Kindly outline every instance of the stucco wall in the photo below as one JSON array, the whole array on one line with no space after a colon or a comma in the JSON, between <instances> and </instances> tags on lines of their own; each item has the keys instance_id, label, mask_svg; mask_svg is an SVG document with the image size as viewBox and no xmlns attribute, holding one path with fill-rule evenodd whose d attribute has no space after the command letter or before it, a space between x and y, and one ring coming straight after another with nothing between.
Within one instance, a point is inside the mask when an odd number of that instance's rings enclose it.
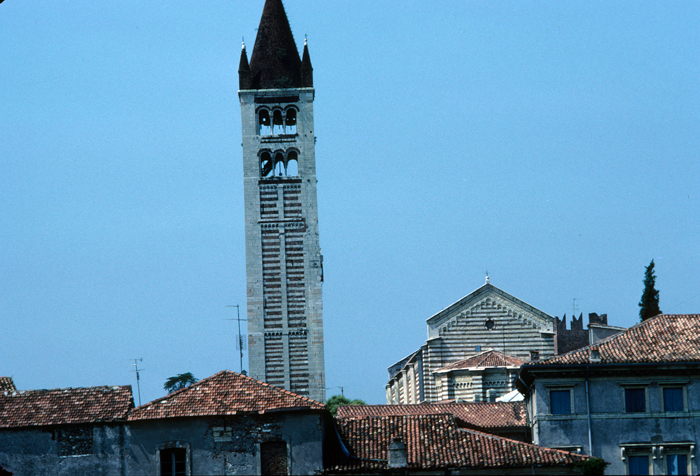
<instances>
[{"instance_id":1,"label":"stucco wall","mask_svg":"<svg viewBox=\"0 0 700 476\"><path fill-rule=\"evenodd\" d=\"M288 443L290 474L311 474L323 468L323 421L319 413L295 412L220 418L200 418L170 419L135 422L131 423L131 441L128 458L128 475L155 475L159 462L156 457L158 448L167 443L178 443L189 450L191 475L215 474L219 475L260 474L260 443L267 441L284 441Z\"/></svg>"},{"instance_id":2,"label":"stucco wall","mask_svg":"<svg viewBox=\"0 0 700 476\"><path fill-rule=\"evenodd\" d=\"M124 449L125 427L96 425L87 427L47 427L39 429L21 429L0 431L0 467L18 476L52 475L59 476L99 476L126 475ZM59 450L61 442L60 432L65 430L79 428L92 434L92 447L91 454L61 456Z\"/></svg>"},{"instance_id":3,"label":"stucco wall","mask_svg":"<svg viewBox=\"0 0 700 476\"><path fill-rule=\"evenodd\" d=\"M681 453L688 452L691 474L697 473L699 469L693 457L698 452L693 445L696 441L696 429L700 423L700 378L669 372L645 373L638 369L629 371L606 376L590 376L589 381L590 394L592 455L601 457L611 464L607 470L607 474L627 474L627 461L623 460L622 447L626 448L626 453L637 451L641 454L648 454L655 474L666 474L665 454L672 452ZM589 454L585 380L581 378L537 379L531 394L533 409L533 440L537 445L549 447L563 447L580 446L583 453ZM551 415L549 391L568 384L573 392L573 406L571 415ZM685 403L683 412L663 412L663 385L685 386ZM625 409L625 386L643 386L646 390L646 412L627 413ZM675 447L672 443L687 443Z\"/></svg>"}]
</instances>

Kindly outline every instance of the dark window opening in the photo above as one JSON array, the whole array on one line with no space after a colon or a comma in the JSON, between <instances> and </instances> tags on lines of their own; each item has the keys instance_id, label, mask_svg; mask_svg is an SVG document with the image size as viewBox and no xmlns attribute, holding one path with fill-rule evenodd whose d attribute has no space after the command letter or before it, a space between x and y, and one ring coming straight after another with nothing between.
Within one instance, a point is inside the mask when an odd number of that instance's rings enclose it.
<instances>
[{"instance_id":1,"label":"dark window opening","mask_svg":"<svg viewBox=\"0 0 700 476\"><path fill-rule=\"evenodd\" d=\"M297 130L297 114L295 109L291 108L286 110L285 123L285 134L296 134Z\"/></svg>"},{"instance_id":2,"label":"dark window opening","mask_svg":"<svg viewBox=\"0 0 700 476\"><path fill-rule=\"evenodd\" d=\"M557 415L571 414L571 403L570 390L551 390L550 393L551 413Z\"/></svg>"},{"instance_id":3,"label":"dark window opening","mask_svg":"<svg viewBox=\"0 0 700 476\"><path fill-rule=\"evenodd\" d=\"M93 431L92 427L76 427L72 428L66 428L58 431L57 439L58 445L58 452L59 456L68 456L89 455L93 453Z\"/></svg>"},{"instance_id":4,"label":"dark window opening","mask_svg":"<svg viewBox=\"0 0 700 476\"><path fill-rule=\"evenodd\" d=\"M278 109L274 110L272 120L272 131L273 135L279 135L284 134L284 124L283 120L282 111Z\"/></svg>"},{"instance_id":5,"label":"dark window opening","mask_svg":"<svg viewBox=\"0 0 700 476\"><path fill-rule=\"evenodd\" d=\"M263 152L260 157L261 157L261 177L271 177L273 170L273 164L271 156L269 152Z\"/></svg>"},{"instance_id":6,"label":"dark window opening","mask_svg":"<svg viewBox=\"0 0 700 476\"><path fill-rule=\"evenodd\" d=\"M486 329L491 330L495 327L495 323L492 319L488 319L485 323L485 325Z\"/></svg>"},{"instance_id":7,"label":"dark window opening","mask_svg":"<svg viewBox=\"0 0 700 476\"><path fill-rule=\"evenodd\" d=\"M278 476L288 475L287 449L287 445L285 441L272 441L268 442L260 443L261 470L261 474L268 475Z\"/></svg>"},{"instance_id":8,"label":"dark window opening","mask_svg":"<svg viewBox=\"0 0 700 476\"><path fill-rule=\"evenodd\" d=\"M681 412L684 410L683 395L683 387L674 387L672 388L663 388L664 411L669 412Z\"/></svg>"},{"instance_id":9,"label":"dark window opening","mask_svg":"<svg viewBox=\"0 0 700 476\"><path fill-rule=\"evenodd\" d=\"M274 175L280 177L286 175L286 169L285 165L284 156L280 153L279 153L275 155L275 166Z\"/></svg>"},{"instance_id":10,"label":"dark window opening","mask_svg":"<svg viewBox=\"0 0 700 476\"><path fill-rule=\"evenodd\" d=\"M269 111L265 109L261 109L258 114L258 135L271 135L271 122L270 118Z\"/></svg>"},{"instance_id":11,"label":"dark window opening","mask_svg":"<svg viewBox=\"0 0 700 476\"><path fill-rule=\"evenodd\" d=\"M539 351L530 351L530 359L531 361L535 361L539 360Z\"/></svg>"},{"instance_id":12,"label":"dark window opening","mask_svg":"<svg viewBox=\"0 0 700 476\"><path fill-rule=\"evenodd\" d=\"M186 476L186 449L182 448L169 448L160 450L160 476Z\"/></svg>"},{"instance_id":13,"label":"dark window opening","mask_svg":"<svg viewBox=\"0 0 700 476\"><path fill-rule=\"evenodd\" d=\"M629 388L625 390L625 404L626 412L646 412L645 397L645 388Z\"/></svg>"}]
</instances>

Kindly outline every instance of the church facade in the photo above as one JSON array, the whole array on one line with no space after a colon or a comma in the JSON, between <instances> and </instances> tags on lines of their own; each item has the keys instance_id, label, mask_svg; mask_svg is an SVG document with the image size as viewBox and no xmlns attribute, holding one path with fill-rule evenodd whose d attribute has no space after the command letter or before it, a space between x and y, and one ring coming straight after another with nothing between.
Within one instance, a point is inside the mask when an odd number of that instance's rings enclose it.
<instances>
[{"instance_id":1,"label":"church facade","mask_svg":"<svg viewBox=\"0 0 700 476\"><path fill-rule=\"evenodd\" d=\"M492 400L507 393L514 388L515 369L523 362L550 358L555 355L555 318L522 301L491 284L488 279L484 285L428 319L428 339L421 348L389 367L389 380L386 386L387 404L398 404L431 403L462 398L471 401ZM475 358L489 351L498 351L497 356L487 360ZM479 360L480 364L471 365L470 360Z\"/></svg>"},{"instance_id":2,"label":"church facade","mask_svg":"<svg viewBox=\"0 0 700 476\"><path fill-rule=\"evenodd\" d=\"M250 373L252 377L319 401L325 400L325 383L322 302L323 269L319 241L315 157L313 72L307 45L300 58L281 0L266 0L250 62L244 44L239 65L239 97L241 105L245 211L248 340Z\"/></svg>"}]
</instances>

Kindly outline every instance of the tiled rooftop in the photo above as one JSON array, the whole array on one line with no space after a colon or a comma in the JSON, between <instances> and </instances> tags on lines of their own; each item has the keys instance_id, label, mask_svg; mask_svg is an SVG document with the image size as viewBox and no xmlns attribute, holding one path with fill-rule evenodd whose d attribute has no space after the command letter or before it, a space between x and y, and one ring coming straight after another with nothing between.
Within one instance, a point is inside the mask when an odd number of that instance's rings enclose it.
<instances>
[{"instance_id":1,"label":"tiled rooftop","mask_svg":"<svg viewBox=\"0 0 700 476\"><path fill-rule=\"evenodd\" d=\"M6 393L4 392L12 393L17 391L12 378L10 377L0 377L0 393Z\"/></svg>"},{"instance_id":2,"label":"tiled rooftop","mask_svg":"<svg viewBox=\"0 0 700 476\"><path fill-rule=\"evenodd\" d=\"M125 420L129 411L133 406L133 400L130 386L103 386L97 387L54 389L48 390L34 390L0 394L0 428L14 428L66 424L76 424Z\"/></svg>"},{"instance_id":3,"label":"tiled rooftop","mask_svg":"<svg viewBox=\"0 0 700 476\"><path fill-rule=\"evenodd\" d=\"M394 405L349 405L339 406L337 412L338 419L360 419L368 417L389 416L450 414L456 418L458 425L487 429L510 428L525 428L527 424L526 410L523 402L475 402L473 403L453 403Z\"/></svg>"},{"instance_id":4,"label":"tiled rooftop","mask_svg":"<svg viewBox=\"0 0 700 476\"><path fill-rule=\"evenodd\" d=\"M599 364L644 363L700 362L700 314L691 315L662 315L651 318L624 331L594 344L547 360L527 363L525 368L539 366L570 364L579 364L594 365Z\"/></svg>"},{"instance_id":5,"label":"tiled rooftop","mask_svg":"<svg viewBox=\"0 0 700 476\"><path fill-rule=\"evenodd\" d=\"M263 413L278 410L313 409L324 409L324 405L308 398L300 396L283 389L231 371L222 371L187 387L134 409L129 416L129 420L139 420L180 417L235 415L241 413Z\"/></svg>"},{"instance_id":6,"label":"tiled rooftop","mask_svg":"<svg viewBox=\"0 0 700 476\"><path fill-rule=\"evenodd\" d=\"M522 360L522 359L493 350L489 350L481 353L467 359L456 362L439 369L438 372L459 369L479 368L492 367L502 367L506 366L511 367L519 367L527 361Z\"/></svg>"},{"instance_id":7,"label":"tiled rooftop","mask_svg":"<svg viewBox=\"0 0 700 476\"><path fill-rule=\"evenodd\" d=\"M563 451L544 448L472 430L459 429L452 415L404 415L368 417L363 419L338 419L338 427L342 438L351 455L356 456L340 462L328 472L357 473L387 469L388 447L394 439L400 438L407 448L408 469L491 468L561 466L585 460L587 457Z\"/></svg>"}]
</instances>

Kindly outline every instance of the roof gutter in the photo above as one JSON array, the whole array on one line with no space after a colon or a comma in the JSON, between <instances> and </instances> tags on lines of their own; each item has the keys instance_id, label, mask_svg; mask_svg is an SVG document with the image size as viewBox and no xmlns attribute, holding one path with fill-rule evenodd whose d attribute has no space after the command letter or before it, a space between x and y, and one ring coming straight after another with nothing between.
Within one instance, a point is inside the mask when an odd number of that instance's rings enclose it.
<instances>
[{"instance_id":1,"label":"roof gutter","mask_svg":"<svg viewBox=\"0 0 700 476\"><path fill-rule=\"evenodd\" d=\"M531 365L525 364L520 367L520 371L518 375L519 380L525 385L525 381L522 377L523 373L528 373L539 370L543 371L568 370L583 370L588 371L589 368L593 370L600 368L604 369L621 368L632 366L637 367L663 367L686 366L700 366L700 362L695 361L689 362L648 362L640 363L630 362L626 363L596 364L587 363L583 364L567 364L545 365Z\"/></svg>"}]
</instances>

